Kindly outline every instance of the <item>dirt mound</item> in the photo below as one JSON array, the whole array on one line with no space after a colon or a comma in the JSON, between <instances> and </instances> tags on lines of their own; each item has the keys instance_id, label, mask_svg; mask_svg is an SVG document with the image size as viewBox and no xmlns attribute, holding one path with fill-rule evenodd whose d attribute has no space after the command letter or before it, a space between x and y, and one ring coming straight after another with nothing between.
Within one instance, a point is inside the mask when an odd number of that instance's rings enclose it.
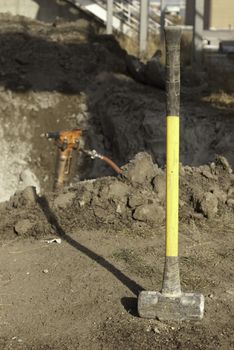
<instances>
[{"instance_id":1,"label":"dirt mound","mask_svg":"<svg viewBox=\"0 0 234 350\"><path fill-rule=\"evenodd\" d=\"M9 237L9 231L13 235L38 237L47 234L63 234L62 227L71 230L78 227L90 230L106 227L110 230L118 231L127 229L143 234L153 228L162 225L165 220L165 195L166 191L165 178L165 172L152 162L151 156L146 153L138 153L135 158L123 167L123 173L117 177L106 177L93 180L82 181L58 194L48 194L41 197L37 195L34 187L28 187L22 192L16 192L9 202L1 204L1 212L3 219L0 224L1 237ZM188 221L192 219L212 219L217 215L221 217L224 213L233 210L234 200L234 181L232 170L224 157L217 157L216 162L209 165L194 168L181 166L180 171L181 180L180 185L180 216L182 221Z\"/></svg>"}]
</instances>

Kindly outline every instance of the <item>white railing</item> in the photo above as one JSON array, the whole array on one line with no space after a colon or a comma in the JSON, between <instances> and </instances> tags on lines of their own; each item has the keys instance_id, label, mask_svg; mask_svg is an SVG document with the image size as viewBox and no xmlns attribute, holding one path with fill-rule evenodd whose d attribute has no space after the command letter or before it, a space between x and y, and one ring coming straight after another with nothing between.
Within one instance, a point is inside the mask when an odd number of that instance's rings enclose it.
<instances>
[{"instance_id":1,"label":"white railing","mask_svg":"<svg viewBox=\"0 0 234 350\"><path fill-rule=\"evenodd\" d=\"M113 0L113 28L128 33L132 32L132 34L139 32L140 22L140 0ZM107 9L107 0L70 0L71 3L78 6L91 13L97 17L105 23L106 23ZM160 10L150 5L149 4L148 32L158 33L160 30L160 18L161 14ZM165 25L171 24L170 20L165 19Z\"/></svg>"}]
</instances>

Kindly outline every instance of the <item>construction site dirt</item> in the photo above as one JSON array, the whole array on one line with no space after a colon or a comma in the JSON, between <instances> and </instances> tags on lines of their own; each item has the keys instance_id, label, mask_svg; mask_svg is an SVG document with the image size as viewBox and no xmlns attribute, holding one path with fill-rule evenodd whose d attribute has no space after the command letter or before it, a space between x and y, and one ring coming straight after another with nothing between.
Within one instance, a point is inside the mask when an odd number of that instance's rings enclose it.
<instances>
[{"instance_id":1,"label":"construction site dirt","mask_svg":"<svg viewBox=\"0 0 234 350\"><path fill-rule=\"evenodd\" d=\"M189 69L182 69L181 119L179 233L181 285L184 291L196 291L205 295L205 314L203 320L194 322L164 322L139 318L137 311L137 296L141 290L161 290L164 256L166 175L165 170L165 92L152 86L136 82L129 74L126 63L127 53L112 36L100 34L98 28L85 18L72 22L57 21L51 24L8 15L0 15L0 109L1 113L0 202L0 348L21 350L130 349L232 349L234 345L234 295L233 278L234 254L233 243L234 221L234 176L232 170L234 163L233 149L234 129L234 95L231 86L227 92L209 86L208 81L200 72L189 81ZM43 133L74 129L86 129L81 142L86 149L94 149L112 159L123 171L118 175L106 163L77 152L70 181L63 189L53 193L57 147L42 136ZM234 61L229 61L230 76L234 71Z\"/></svg>"}]
</instances>

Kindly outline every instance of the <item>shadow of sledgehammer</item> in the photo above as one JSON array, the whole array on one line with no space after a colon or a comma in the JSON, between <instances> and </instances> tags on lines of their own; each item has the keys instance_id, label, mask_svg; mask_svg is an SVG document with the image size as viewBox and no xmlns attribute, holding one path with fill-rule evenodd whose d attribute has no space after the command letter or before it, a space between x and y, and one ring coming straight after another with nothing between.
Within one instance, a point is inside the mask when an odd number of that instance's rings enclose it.
<instances>
[{"instance_id":1,"label":"shadow of sledgehammer","mask_svg":"<svg viewBox=\"0 0 234 350\"><path fill-rule=\"evenodd\" d=\"M45 196L37 197L37 202L45 215L48 221L54 228L59 236L73 247L100 265L115 276L120 282L128 288L131 292L137 296L140 292L144 290L141 286L134 281L128 277L117 268L109 262L104 258L83 245L78 242L68 235L65 232L58 222L58 221L54 213L53 213Z\"/></svg>"}]
</instances>

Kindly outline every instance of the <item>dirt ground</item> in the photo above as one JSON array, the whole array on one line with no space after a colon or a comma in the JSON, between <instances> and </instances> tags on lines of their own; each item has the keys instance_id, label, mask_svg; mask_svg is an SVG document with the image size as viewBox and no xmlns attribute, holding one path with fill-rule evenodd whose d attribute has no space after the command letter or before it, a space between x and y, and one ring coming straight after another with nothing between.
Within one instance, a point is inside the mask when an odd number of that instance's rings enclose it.
<instances>
[{"instance_id":1,"label":"dirt ground","mask_svg":"<svg viewBox=\"0 0 234 350\"><path fill-rule=\"evenodd\" d=\"M153 87L137 83L129 75L126 64L126 53L112 37L100 34L101 28L84 18L71 22L56 21L50 24L1 14L0 37L0 104L1 122L0 129L2 154L0 161L0 311L0 349L57 350L80 349L230 349L234 348L234 290L233 285L234 179L232 169L234 165L233 148L234 125L233 91L221 92L213 84L200 89L203 78L193 77L189 88L188 70L183 69L182 74L187 89L182 89L181 104L180 227L180 266L182 290L202 293L205 297L205 318L198 322L164 322L141 319L137 313L137 296L141 290L161 290L164 256L165 212L165 92ZM55 171L56 147L40 135L45 132L68 129L76 127L88 129L82 141L86 147L107 155L122 167L123 173L118 176L100 160L92 160L79 155L71 182L59 193L52 192Z\"/></svg>"}]
</instances>

